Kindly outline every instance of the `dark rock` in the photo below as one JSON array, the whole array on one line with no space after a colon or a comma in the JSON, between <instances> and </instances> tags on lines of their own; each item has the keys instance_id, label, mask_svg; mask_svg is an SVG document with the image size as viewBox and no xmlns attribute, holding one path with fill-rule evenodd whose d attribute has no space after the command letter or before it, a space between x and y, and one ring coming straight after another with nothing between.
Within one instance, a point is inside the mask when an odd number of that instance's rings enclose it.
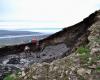
<instances>
[{"instance_id":1,"label":"dark rock","mask_svg":"<svg viewBox=\"0 0 100 80\"><path fill-rule=\"evenodd\" d=\"M8 60L10 60L6 63L8 64L2 64L5 66L0 66L0 80L4 80L3 79L6 75L11 73L17 71L17 68L12 66L16 66L14 65L18 64L17 67L23 66L22 67L23 69L25 65L25 63L27 67L29 62L30 64L30 62L27 61L34 60L32 61L36 63L43 62L50 62L56 59L58 59L69 55L73 51L79 47L77 46L79 46L86 43L87 45L88 41L88 36L90 35L90 31L88 30L91 26L92 25L99 19L100 20L99 16L97 19L97 15L100 15L100 10L98 13L96 10L96 12L92 14L88 17L83 20L83 21L76 24L72 26L65 28L62 30L52 35L51 35L48 37L39 41L40 44L39 45L40 47L39 48L40 50L37 49L36 45L31 43L32 42L23 44L8 46L6 46L2 48L0 48L0 59L1 57L3 61L4 60L2 56L5 56L7 61ZM21 56L20 54L25 53L24 50L24 49L27 44L30 48L30 51L32 51L32 55L27 57L28 58L22 59L22 56L25 56L25 54L24 54ZM20 56L20 58L15 58L17 57L10 58L9 56L9 58L6 56L11 54L15 54ZM78 72L80 74L84 74L85 69L79 69ZM88 66L92 69L96 68L96 66L94 65L90 66ZM89 69L87 73L90 74L91 71ZM65 64L58 64L63 66ZM69 61L70 60L66 61L69 62ZM2 62L1 60L0 64ZM63 61L64 63L66 62L64 61ZM93 52L95 51L94 49ZM39 69L41 69L40 67ZM44 69L43 71L45 71ZM58 69L57 71L59 71ZM41 74L40 72L39 74ZM52 78L51 80L53 80ZM61 80L63 80L62 78ZM20 59L21 58L21 61ZM24 63L24 66L23 65ZM57 66L58 68L58 65Z\"/></svg>"},{"instance_id":2,"label":"dark rock","mask_svg":"<svg viewBox=\"0 0 100 80\"><path fill-rule=\"evenodd\" d=\"M20 58L11 58L7 64L20 64Z\"/></svg>"}]
</instances>

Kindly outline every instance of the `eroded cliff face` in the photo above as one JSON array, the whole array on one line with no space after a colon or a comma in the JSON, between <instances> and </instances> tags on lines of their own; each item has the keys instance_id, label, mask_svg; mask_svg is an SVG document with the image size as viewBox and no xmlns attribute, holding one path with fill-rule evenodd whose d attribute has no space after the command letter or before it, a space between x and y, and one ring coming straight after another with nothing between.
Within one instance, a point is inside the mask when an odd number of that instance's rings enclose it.
<instances>
[{"instance_id":1,"label":"eroded cliff face","mask_svg":"<svg viewBox=\"0 0 100 80\"><path fill-rule=\"evenodd\" d=\"M76 47L82 44L88 43L88 39L87 38L90 32L88 30L89 27L97 21L99 20L98 15L100 14L99 11L96 11L96 12L92 14L88 17L86 18L82 21L72 26L65 28L59 32L56 33L44 39L39 41L41 47L42 45L44 48L49 45L53 45L62 43L66 44L67 47L71 49L70 50L69 52L73 51L73 49L74 51ZM0 49L0 55L4 55L2 56L12 54L18 54L22 52L23 52L25 46L27 45L31 48L31 52L32 50L33 52L36 47L34 43L34 46L32 43L28 43L26 44L22 44L18 45L8 46L1 48Z\"/></svg>"},{"instance_id":2,"label":"eroded cliff face","mask_svg":"<svg viewBox=\"0 0 100 80\"><path fill-rule=\"evenodd\" d=\"M90 32L89 32L88 28L97 21L99 20L98 15L99 15L99 11L96 11L96 12L92 14L88 17L86 18L82 21L72 26L65 28L59 32L56 33L42 40L40 40L40 44L45 46L52 45L60 43L65 43L67 47L71 48L75 48L75 46L77 46L81 44L88 43L88 39L87 38Z\"/></svg>"},{"instance_id":3,"label":"eroded cliff face","mask_svg":"<svg viewBox=\"0 0 100 80\"><path fill-rule=\"evenodd\" d=\"M62 33L61 35L62 31L55 34L47 38L40 42L44 42L47 47L46 43L47 44L51 45L53 43L57 44L55 43L61 42L60 39L62 37L66 37L62 35L69 35L69 34L72 36L68 36L61 41L63 41L67 43L66 39L68 40L73 39L74 39L75 42L72 40L73 44L69 43L71 44L70 46L77 46L77 48L77 50L76 50L68 56L61 59L56 60L50 63L36 63L31 66L28 71L22 71L22 73L21 75L17 80L49 80L99 80L100 78L100 11L98 11L94 13L91 15L95 15L95 16L91 18L91 17L84 19L88 21L86 22L88 25L85 24L85 21L84 21L80 23L84 23L84 26L83 26L79 23L82 26L71 27L63 29L66 31L63 34ZM67 34L66 32L70 31L71 30L74 32ZM78 46L77 45L81 43L83 43L80 47ZM86 39L86 42L88 39L88 43L84 45ZM58 34L59 34L59 36L55 35ZM79 42L77 41L75 40L79 40ZM89 34L86 33L89 32ZM92 23L91 21L92 19ZM67 31L65 30L69 30ZM70 34L74 34L72 35ZM70 42L69 40L68 42ZM88 23L89 22L91 23ZM78 31L75 31L76 30ZM73 36L75 37L72 37ZM69 38L70 37L72 38ZM76 38L77 37L79 38ZM48 41L49 40L51 41Z\"/></svg>"},{"instance_id":4,"label":"eroded cliff face","mask_svg":"<svg viewBox=\"0 0 100 80\"><path fill-rule=\"evenodd\" d=\"M10 76L15 78L18 80L96 80L100 79L100 10L95 12L88 17L86 18L82 21L72 26L65 28L62 30L44 39L39 41L40 45L44 49L41 51L36 51L37 49L36 44L30 43L23 44L10 46L6 46L2 48L0 48L0 79L2 79L2 75L4 79L4 73L12 73L14 69L14 71L13 75ZM31 49L32 53L31 52L31 56L23 58L24 55L25 57L24 48L27 44ZM26 70L20 71L16 76L16 67L22 70L22 69L27 67L28 69L29 70L24 69ZM13 57L13 58L9 56L11 54L15 54ZM29 65L32 65L30 68ZM17 55L17 59L16 57ZM19 57L20 55L20 59ZM13 70L12 68L13 66Z\"/></svg>"}]
</instances>

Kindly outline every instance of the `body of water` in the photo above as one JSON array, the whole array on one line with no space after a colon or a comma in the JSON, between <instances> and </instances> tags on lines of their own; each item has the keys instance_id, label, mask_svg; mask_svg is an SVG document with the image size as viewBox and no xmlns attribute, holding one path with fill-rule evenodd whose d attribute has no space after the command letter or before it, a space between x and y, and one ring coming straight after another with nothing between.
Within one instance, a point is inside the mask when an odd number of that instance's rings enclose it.
<instances>
[{"instance_id":1,"label":"body of water","mask_svg":"<svg viewBox=\"0 0 100 80\"><path fill-rule=\"evenodd\" d=\"M41 36L46 34L34 34L36 35L32 34L34 35L14 35L16 36L12 35L1 36L0 39L7 38L18 38L23 37L36 36Z\"/></svg>"}]
</instances>

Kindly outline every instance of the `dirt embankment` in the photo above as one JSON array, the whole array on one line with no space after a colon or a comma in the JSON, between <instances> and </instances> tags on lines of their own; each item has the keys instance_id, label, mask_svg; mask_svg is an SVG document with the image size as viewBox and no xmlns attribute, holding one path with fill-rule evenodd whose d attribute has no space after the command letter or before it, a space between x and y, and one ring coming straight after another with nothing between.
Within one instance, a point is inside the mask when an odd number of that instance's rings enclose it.
<instances>
[{"instance_id":1,"label":"dirt embankment","mask_svg":"<svg viewBox=\"0 0 100 80\"><path fill-rule=\"evenodd\" d=\"M99 80L100 78L100 11L97 11L81 22L82 23L77 24L78 25L80 24L80 26L75 26L77 27L72 26L73 28L70 27L70 29L68 28L63 30L67 30L64 32L66 33L68 29L68 31L72 30L73 31L67 34L71 36L67 36L66 35L64 40L61 40L64 42L65 38L67 40L71 40L71 41L66 41L66 42L66 44L68 44L67 42L72 42L69 46L75 47L79 45L81 46L77 48L77 50L72 53L68 56L51 62L52 63L45 63L47 62L41 63L36 63L32 65L29 69L29 71L24 71L24 74L26 75L23 75L16 80L20 80L53 80ZM57 33L49 37L42 41L46 44L44 45L51 45L51 43L56 43L60 41L60 38L61 38L66 34L61 34L63 32L59 32ZM88 40L89 44L88 42L87 45L83 44ZM60 34L61 36L60 37L56 34ZM89 32L89 34L85 34ZM79 44L84 43L81 45ZM74 42L73 42L73 40L74 38ZM56 42L53 41L57 40L56 41ZM74 35L71 35L72 34ZM70 37L72 38L69 38Z\"/></svg>"},{"instance_id":2,"label":"dirt embankment","mask_svg":"<svg viewBox=\"0 0 100 80\"><path fill-rule=\"evenodd\" d=\"M87 59L82 59L82 61L79 59L81 58L76 56L78 55L70 56L73 55L74 54L69 55L69 53L70 53L76 49L79 46L87 44L91 42L91 46L93 43L93 49L90 50L97 51L95 50L100 48L97 48L99 44L95 44L96 42L100 42L99 40L100 38L93 41L90 41L93 40L96 36L97 35L98 37L96 38L100 37L100 28L99 30L100 24L99 24L97 24L96 25L97 30L95 31L94 27L92 32L88 30L92 27L91 26L95 25L95 21L96 22L99 21L99 23L100 23L100 11L96 11L96 12L92 14L88 17L83 20L83 21L79 23L74 25L67 28L65 28L59 32L56 33L44 39L39 41L40 42L40 46L42 46L44 47L43 51L40 51L36 52L36 55L33 54L35 54L34 49L36 48L35 44L30 43L17 45L10 46L6 46L2 48L0 48L0 55L2 60L3 57L1 56L5 56L7 60L2 61L5 63L5 61L9 60L9 61L7 64L9 63L13 65L15 64L12 64L17 62L21 67L21 64L23 69L23 63L21 62L24 62L24 64L26 67L25 63L29 61L31 62L30 60L34 60L33 61L31 61L36 63L36 66L35 63L28 73L24 74L26 75L24 80L28 80L32 78L32 80L49 80L49 77L51 80L55 79L59 80L64 80L68 78L74 80L74 79L79 80L81 79L76 79L80 77L80 76L77 77L78 74L76 74L76 72L79 73L79 75L81 74L80 71L84 71L89 71L84 73L86 73L86 76L88 72L90 76L91 76L90 68L89 70L88 68L85 70L85 68L81 66L86 66L86 64L88 64L88 61L85 60L88 60L91 58L94 60L93 58L96 56L97 58L97 55L92 55L88 57L87 58L87 54L85 58ZM16 61L16 58L11 58L9 59L9 54L17 54L16 57L19 54L23 54L24 47L26 46L27 44L31 49L33 52L32 54L33 56L23 59L22 56L19 60L19 57ZM4 72L10 72L6 70L5 70L4 66L2 67L1 65L1 72L0 76L4 75ZM38 62L52 62L50 63L43 64L41 63L39 64ZM37 57L37 53L39 53L39 57ZM10 67L8 66L8 68L5 68L9 70ZM94 36L92 37L91 38L91 33ZM82 63L85 61L87 61L84 64ZM87 50L87 48L85 52L89 52ZM92 67L94 67L94 61ZM94 50L94 46L96 46L96 49L95 48ZM7 56L8 54L8 59L7 59L6 55ZM90 65L86 67L88 67L92 66L89 64ZM66 58L65 56L70 55L67 57ZM52 61L56 59L58 60L54 61ZM88 39L90 35L90 39ZM83 50L85 49L83 48L82 48ZM65 57L65 58L61 58L63 57ZM75 63L72 62L76 61L75 62ZM64 54L66 53L67 55ZM61 59L59 60L60 57ZM22 76L23 78L23 73ZM90 79L85 79L88 80ZM67 50L68 48L68 52ZM98 64L97 62L96 64ZM11 69L10 71L12 71ZM60 73L60 77L59 75Z\"/></svg>"},{"instance_id":3,"label":"dirt embankment","mask_svg":"<svg viewBox=\"0 0 100 80\"><path fill-rule=\"evenodd\" d=\"M72 51L72 48L76 48L74 47L84 43L87 43L88 41L87 37L89 34L88 28L94 23L96 23L94 22L98 20L99 19L95 16L99 15L97 10L96 12L92 14L88 17L83 20L83 21L76 24L67 28L65 28L58 32L46 38L39 41L41 46L45 46L43 47L50 45L58 44L61 43L65 43L67 47L71 49L70 51ZM20 54L18 53L23 52L25 45L27 45L31 48L32 52L36 46L31 43L26 43L28 44L23 44L10 46L6 46L2 48L0 48L0 56L2 56L12 54Z\"/></svg>"}]
</instances>

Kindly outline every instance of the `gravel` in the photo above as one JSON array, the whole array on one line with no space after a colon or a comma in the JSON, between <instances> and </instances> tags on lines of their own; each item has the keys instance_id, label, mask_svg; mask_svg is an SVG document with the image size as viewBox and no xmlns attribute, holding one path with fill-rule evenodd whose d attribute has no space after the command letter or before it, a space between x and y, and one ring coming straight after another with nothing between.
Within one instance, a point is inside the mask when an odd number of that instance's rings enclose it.
<instances>
[{"instance_id":1,"label":"gravel","mask_svg":"<svg viewBox=\"0 0 100 80\"><path fill-rule=\"evenodd\" d=\"M30 56L29 54L27 57L26 57L24 52L20 53L20 56L16 54L14 54L2 57L1 59L0 57L0 74L1 78L4 74L4 73L8 73L6 72L10 73L12 70L12 72L17 69L23 70L21 69L26 68L30 66L31 64L36 63L46 62L50 62L56 59L58 59L63 57L68 53L66 52L70 49L68 48L67 47L64 43L60 43L62 44L52 45L45 47L43 51L35 52L33 53L32 51ZM7 69L9 70L4 70ZM5 68L6 67L8 68Z\"/></svg>"}]
</instances>

